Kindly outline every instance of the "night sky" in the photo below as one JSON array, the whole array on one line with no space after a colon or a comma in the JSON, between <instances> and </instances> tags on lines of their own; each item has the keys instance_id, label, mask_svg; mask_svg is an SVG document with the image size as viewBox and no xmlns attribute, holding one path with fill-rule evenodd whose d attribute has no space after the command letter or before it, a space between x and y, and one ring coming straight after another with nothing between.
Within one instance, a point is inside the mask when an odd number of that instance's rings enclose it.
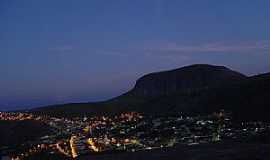
<instances>
[{"instance_id":1,"label":"night sky","mask_svg":"<svg viewBox=\"0 0 270 160\"><path fill-rule=\"evenodd\" d=\"M195 63L206 63L220 65L224 65L249 75L270 72L270 0L264 0L72 0L0 0L0 110L9 110L72 102L83 102L104 100L118 95L132 88L136 79L145 74L150 72L171 69Z\"/></svg>"}]
</instances>

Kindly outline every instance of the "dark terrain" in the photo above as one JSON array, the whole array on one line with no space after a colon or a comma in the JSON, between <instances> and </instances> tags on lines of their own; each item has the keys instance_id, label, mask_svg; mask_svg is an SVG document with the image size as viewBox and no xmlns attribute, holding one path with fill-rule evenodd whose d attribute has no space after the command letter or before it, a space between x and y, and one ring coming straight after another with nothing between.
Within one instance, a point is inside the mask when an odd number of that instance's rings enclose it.
<instances>
[{"instance_id":1,"label":"dark terrain","mask_svg":"<svg viewBox=\"0 0 270 160\"><path fill-rule=\"evenodd\" d=\"M7 146L13 146L20 145L30 140L35 140L35 139L45 135L50 132L51 128L47 125L43 123L36 121L30 120L27 120L23 121L0 121L0 147Z\"/></svg>"},{"instance_id":2,"label":"dark terrain","mask_svg":"<svg viewBox=\"0 0 270 160\"><path fill-rule=\"evenodd\" d=\"M259 135L250 137L246 139L238 140L225 140L221 142L217 143L211 143L195 145L191 145L191 146L179 144L174 147L170 148L159 149L146 151L132 152L128 152L115 154L95 155L82 156L78 159L87 160L123 160L127 159L132 160L138 160L136 159L143 160L270 160L270 133L265 132Z\"/></svg>"},{"instance_id":3,"label":"dark terrain","mask_svg":"<svg viewBox=\"0 0 270 160\"><path fill-rule=\"evenodd\" d=\"M194 146L189 146L179 145L175 147L171 148L162 149L148 151L144 151L131 153L126 152L126 153L113 154L90 156L81 157L80 159L85 160L127 160L125 159L134 160L269 160L270 156L270 144L256 143L241 143L233 142L231 143L225 142L221 144L205 144Z\"/></svg>"},{"instance_id":4,"label":"dark terrain","mask_svg":"<svg viewBox=\"0 0 270 160\"><path fill-rule=\"evenodd\" d=\"M263 133L263 134L249 138L241 140L227 140L217 143L213 143L194 145L191 146L179 144L174 147L170 148L158 149L149 151L131 152L120 153L116 154L94 155L83 156L78 159L85 160L126 160L124 159L135 160L139 159L142 160L269 160L270 158L270 133Z\"/></svg>"},{"instance_id":5,"label":"dark terrain","mask_svg":"<svg viewBox=\"0 0 270 160\"><path fill-rule=\"evenodd\" d=\"M218 110L223 109L230 111L234 114L236 118L243 119L254 120L258 119L263 120L270 120L270 117L268 116L270 103L270 74L264 74L248 77L238 72L234 71L222 66L217 66L200 64L185 67L173 70L148 74L137 80L137 81L133 89L126 93L118 97L103 102L89 103L68 104L42 107L30 111L39 114L47 114L55 116L65 117L89 115L117 114L122 112L135 111L151 114L167 115L170 114L181 113L187 115L208 114Z\"/></svg>"}]
</instances>

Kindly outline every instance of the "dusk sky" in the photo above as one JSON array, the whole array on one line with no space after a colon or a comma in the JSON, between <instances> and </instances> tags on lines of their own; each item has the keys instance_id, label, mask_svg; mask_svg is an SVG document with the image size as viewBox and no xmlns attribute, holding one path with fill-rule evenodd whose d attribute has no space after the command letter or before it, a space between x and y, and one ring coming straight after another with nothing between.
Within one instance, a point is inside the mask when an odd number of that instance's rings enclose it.
<instances>
[{"instance_id":1,"label":"dusk sky","mask_svg":"<svg viewBox=\"0 0 270 160\"><path fill-rule=\"evenodd\" d=\"M270 72L270 0L264 0L71 0L0 0L0 110L9 110L36 107L44 105L77 102L84 102L105 100L118 95L132 88L139 77L150 72L172 69L196 63L206 63L218 65L224 65L248 75Z\"/></svg>"}]
</instances>

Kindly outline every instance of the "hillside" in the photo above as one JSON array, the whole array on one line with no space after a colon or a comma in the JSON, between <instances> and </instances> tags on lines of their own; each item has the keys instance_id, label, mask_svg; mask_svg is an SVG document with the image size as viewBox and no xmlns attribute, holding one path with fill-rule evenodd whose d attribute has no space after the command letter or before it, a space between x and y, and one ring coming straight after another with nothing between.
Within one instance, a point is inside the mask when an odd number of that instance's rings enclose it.
<instances>
[{"instance_id":1,"label":"hillside","mask_svg":"<svg viewBox=\"0 0 270 160\"><path fill-rule=\"evenodd\" d=\"M136 111L143 112L147 114L174 114L180 112L187 115L194 114L208 114L220 109L223 109L231 111L238 117L249 118L247 119L260 118L269 119L265 111L269 111L268 107L270 103L266 100L270 98L269 90L270 88L270 78L269 74L258 75L251 77L247 77L242 74L231 70L223 66L203 65L194 65L168 71L153 73L144 76L137 80L133 89L126 93L120 96L107 101L95 103L68 104L55 106L49 106L31 110L36 113L47 114L58 116L98 115L103 114L115 114L128 111Z\"/></svg>"},{"instance_id":2,"label":"hillside","mask_svg":"<svg viewBox=\"0 0 270 160\"><path fill-rule=\"evenodd\" d=\"M133 90L132 90L136 95L148 97L154 97L162 95L169 95L173 93L182 92L191 92L219 86L225 83L242 80L246 78L243 74L233 71L225 67L221 66L215 66L199 64L198 65L194 65L181 68L169 71L160 72L148 74L137 80L136 84Z\"/></svg>"},{"instance_id":3,"label":"hillside","mask_svg":"<svg viewBox=\"0 0 270 160\"><path fill-rule=\"evenodd\" d=\"M0 147L2 147L6 145L9 146L14 145L18 145L22 144L27 141L32 140L34 140L51 132L51 127L43 123L36 121L29 120L21 121L1 121L0 119L0 131L1 129L0 136Z\"/></svg>"}]
</instances>

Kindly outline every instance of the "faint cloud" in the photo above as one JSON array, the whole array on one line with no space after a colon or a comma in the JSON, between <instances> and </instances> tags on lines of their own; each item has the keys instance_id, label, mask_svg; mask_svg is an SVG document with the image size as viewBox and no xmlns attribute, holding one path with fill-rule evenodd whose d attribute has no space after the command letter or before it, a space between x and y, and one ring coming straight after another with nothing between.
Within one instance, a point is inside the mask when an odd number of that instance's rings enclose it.
<instances>
[{"instance_id":1,"label":"faint cloud","mask_svg":"<svg viewBox=\"0 0 270 160\"><path fill-rule=\"evenodd\" d=\"M144 53L146 57L147 56L150 57L154 57L170 61L180 61L178 60L184 61L188 61L192 59L193 58L189 55L181 54L164 54L164 53L163 51L161 55L161 52L157 53L159 52L151 52L148 51Z\"/></svg>"},{"instance_id":2,"label":"faint cloud","mask_svg":"<svg viewBox=\"0 0 270 160\"><path fill-rule=\"evenodd\" d=\"M100 50L96 51L98 54L108 56L112 56L123 57L133 55L139 55L137 56L141 55L141 56L145 54L143 48L137 47L133 47L135 48L123 48L119 49L119 48L114 49Z\"/></svg>"},{"instance_id":3,"label":"faint cloud","mask_svg":"<svg viewBox=\"0 0 270 160\"><path fill-rule=\"evenodd\" d=\"M125 56L128 51L118 50L101 50L103 51L98 51L98 53L102 55L113 56Z\"/></svg>"},{"instance_id":4,"label":"faint cloud","mask_svg":"<svg viewBox=\"0 0 270 160\"><path fill-rule=\"evenodd\" d=\"M124 57L134 56L134 55L142 57L146 57L149 59L159 59L172 62L173 61L178 61L186 62L193 61L196 57L196 55L205 53L212 54L245 54L245 53L249 54L253 54L268 53L270 50L270 41L261 41L239 42L216 42L186 45L180 45L176 43L172 42L159 44L144 44L136 46L129 48L116 49L98 50L95 52L98 54L107 56Z\"/></svg>"},{"instance_id":5,"label":"faint cloud","mask_svg":"<svg viewBox=\"0 0 270 160\"><path fill-rule=\"evenodd\" d=\"M155 47L145 48L146 51L154 53L207 53L246 53L262 51L270 51L270 41L258 41L254 42L248 42L228 43L216 42L212 43L208 43L193 45L179 45L175 43L166 43L162 45L159 45L159 47Z\"/></svg>"},{"instance_id":6,"label":"faint cloud","mask_svg":"<svg viewBox=\"0 0 270 160\"><path fill-rule=\"evenodd\" d=\"M48 48L48 51L57 52L62 52L69 51L73 50L73 47L71 46L56 46L54 47Z\"/></svg>"}]
</instances>

